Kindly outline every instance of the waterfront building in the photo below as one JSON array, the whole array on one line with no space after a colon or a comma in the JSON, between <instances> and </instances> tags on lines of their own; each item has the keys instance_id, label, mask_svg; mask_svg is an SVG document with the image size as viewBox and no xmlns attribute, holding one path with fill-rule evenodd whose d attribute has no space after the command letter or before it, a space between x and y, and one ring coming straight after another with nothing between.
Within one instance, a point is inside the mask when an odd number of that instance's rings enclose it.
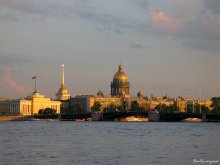
<instances>
[{"instance_id":1,"label":"waterfront building","mask_svg":"<svg viewBox=\"0 0 220 165\"><path fill-rule=\"evenodd\" d=\"M56 95L57 96L57 100L62 100L60 101L65 100L66 100L70 99L70 95L66 87L65 88L64 77L64 65L62 65L62 76L61 80L62 78L61 85L61 86Z\"/></svg>"},{"instance_id":2,"label":"waterfront building","mask_svg":"<svg viewBox=\"0 0 220 165\"><path fill-rule=\"evenodd\" d=\"M59 101L54 101L50 98L46 98L42 95L36 92L34 92L33 95L29 96L25 99L21 99L11 100L0 101L0 111L4 113L4 115L25 115L23 116L29 115L33 115L38 114L39 110L41 109L50 108L56 110L56 113L60 114L60 106L61 102Z\"/></svg>"},{"instance_id":3,"label":"waterfront building","mask_svg":"<svg viewBox=\"0 0 220 165\"><path fill-rule=\"evenodd\" d=\"M130 85L128 79L128 77L124 71L123 72L122 66L120 63L118 70L119 71L115 73L113 77L113 81L111 83L111 96L114 97L122 97L120 96L130 97L130 93L129 91Z\"/></svg>"},{"instance_id":4,"label":"waterfront building","mask_svg":"<svg viewBox=\"0 0 220 165\"><path fill-rule=\"evenodd\" d=\"M137 94L137 97L133 100L137 101L137 102L139 106L140 107L144 109L145 110L146 110L150 109L149 102L148 103L148 98L146 97L144 97L144 93L141 91L140 90Z\"/></svg>"},{"instance_id":5,"label":"waterfront building","mask_svg":"<svg viewBox=\"0 0 220 165\"><path fill-rule=\"evenodd\" d=\"M9 100L3 100L3 98L0 102L0 115L5 115L9 112L10 108Z\"/></svg>"},{"instance_id":6,"label":"waterfront building","mask_svg":"<svg viewBox=\"0 0 220 165\"><path fill-rule=\"evenodd\" d=\"M74 97L71 97L69 103L69 108L70 108L75 105L79 105L83 112L91 112L91 108L94 103L92 99L90 99L94 96L92 95L78 95Z\"/></svg>"},{"instance_id":7,"label":"waterfront building","mask_svg":"<svg viewBox=\"0 0 220 165\"><path fill-rule=\"evenodd\" d=\"M70 107L74 105L79 105L81 107L83 111L90 112L92 111L92 108L95 102L99 102L101 105L101 111L105 110L104 109L112 104L114 104L116 106L121 106L122 104L123 99L119 97L115 97L107 96L104 95L103 92L100 91L96 94L98 95L82 95L74 97L73 96L70 100Z\"/></svg>"},{"instance_id":8,"label":"waterfront building","mask_svg":"<svg viewBox=\"0 0 220 165\"><path fill-rule=\"evenodd\" d=\"M93 106L95 102L99 102L101 105L101 111L103 111L103 110L111 105L113 105L117 107L121 106L123 103L123 98L118 97L104 96L105 95L101 96L97 95L98 96L95 96L91 99L93 99L92 103L93 101L93 105L91 105L91 107Z\"/></svg>"},{"instance_id":9,"label":"waterfront building","mask_svg":"<svg viewBox=\"0 0 220 165\"><path fill-rule=\"evenodd\" d=\"M211 107L212 103L212 102L213 101L209 100L200 101L199 100L195 103L197 103L201 106L204 106L208 107L209 110L213 110L213 107Z\"/></svg>"},{"instance_id":10,"label":"waterfront building","mask_svg":"<svg viewBox=\"0 0 220 165\"><path fill-rule=\"evenodd\" d=\"M182 98L183 97L179 97L175 99L175 102L179 110L179 112L186 112L186 99Z\"/></svg>"},{"instance_id":11,"label":"waterfront building","mask_svg":"<svg viewBox=\"0 0 220 165\"><path fill-rule=\"evenodd\" d=\"M8 98L0 98L0 101L4 101L9 100Z\"/></svg>"}]
</instances>

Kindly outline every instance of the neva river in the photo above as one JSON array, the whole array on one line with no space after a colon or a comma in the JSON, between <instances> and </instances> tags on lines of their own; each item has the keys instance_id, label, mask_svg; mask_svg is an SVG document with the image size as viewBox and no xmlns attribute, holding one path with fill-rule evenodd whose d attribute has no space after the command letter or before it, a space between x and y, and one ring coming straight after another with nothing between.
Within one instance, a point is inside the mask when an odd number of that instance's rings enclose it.
<instances>
[{"instance_id":1,"label":"neva river","mask_svg":"<svg viewBox=\"0 0 220 165\"><path fill-rule=\"evenodd\" d=\"M220 164L220 147L219 143L220 127L219 123L185 123L181 122L173 123L160 123L138 122L58 122L30 121L24 122L20 121L18 122L0 122L0 165L36 165L40 164L47 165L70 165L74 164L79 165L162 165L191 165L209 164L211 163L201 161L215 161L212 164Z\"/></svg>"}]
</instances>

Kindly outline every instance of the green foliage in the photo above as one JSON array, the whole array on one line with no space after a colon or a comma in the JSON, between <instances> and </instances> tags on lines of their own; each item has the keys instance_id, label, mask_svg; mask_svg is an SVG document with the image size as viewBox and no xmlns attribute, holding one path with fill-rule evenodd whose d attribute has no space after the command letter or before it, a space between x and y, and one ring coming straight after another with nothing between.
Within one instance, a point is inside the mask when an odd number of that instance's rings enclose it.
<instances>
[{"instance_id":1,"label":"green foliage","mask_svg":"<svg viewBox=\"0 0 220 165\"><path fill-rule=\"evenodd\" d=\"M143 111L144 109L144 108L139 106L138 102L135 100L136 101L132 101L131 104L131 111Z\"/></svg>"},{"instance_id":2,"label":"green foliage","mask_svg":"<svg viewBox=\"0 0 220 165\"><path fill-rule=\"evenodd\" d=\"M46 109L41 109L38 111L38 115L48 116L52 116L56 114L56 110L51 108L44 108Z\"/></svg>"},{"instance_id":3,"label":"green foliage","mask_svg":"<svg viewBox=\"0 0 220 165\"><path fill-rule=\"evenodd\" d=\"M94 105L92 107L92 111L95 111L93 112L98 111L96 112L101 111L101 106L102 106L100 102L95 101Z\"/></svg>"},{"instance_id":4,"label":"green foliage","mask_svg":"<svg viewBox=\"0 0 220 165\"><path fill-rule=\"evenodd\" d=\"M104 112L119 112L119 107L112 103L108 106L109 107L104 108Z\"/></svg>"},{"instance_id":5,"label":"green foliage","mask_svg":"<svg viewBox=\"0 0 220 165\"><path fill-rule=\"evenodd\" d=\"M220 114L220 97L214 97L212 98L211 99L212 102L211 107L213 108L212 113L216 114Z\"/></svg>"},{"instance_id":6,"label":"green foliage","mask_svg":"<svg viewBox=\"0 0 220 165\"><path fill-rule=\"evenodd\" d=\"M209 112L209 108L204 105L200 105L197 103L195 104L194 105L194 113L199 114L201 110L201 113L208 113ZM193 105L190 106L192 107L190 112L193 112ZM188 108L187 107L187 109L188 109Z\"/></svg>"},{"instance_id":7,"label":"green foliage","mask_svg":"<svg viewBox=\"0 0 220 165\"><path fill-rule=\"evenodd\" d=\"M179 110L178 106L175 104L168 106L165 104L158 104L155 108L157 111L162 112L172 113L173 112L178 112Z\"/></svg>"},{"instance_id":8,"label":"green foliage","mask_svg":"<svg viewBox=\"0 0 220 165\"><path fill-rule=\"evenodd\" d=\"M40 109L38 112L38 115L43 115L43 113L44 109Z\"/></svg>"}]
</instances>

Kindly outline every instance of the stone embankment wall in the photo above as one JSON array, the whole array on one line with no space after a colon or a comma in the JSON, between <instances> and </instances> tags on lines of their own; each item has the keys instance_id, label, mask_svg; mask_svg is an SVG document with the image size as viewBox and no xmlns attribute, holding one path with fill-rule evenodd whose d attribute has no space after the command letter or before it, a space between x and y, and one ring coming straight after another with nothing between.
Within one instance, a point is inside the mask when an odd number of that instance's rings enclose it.
<instances>
[{"instance_id":1,"label":"stone embankment wall","mask_svg":"<svg viewBox=\"0 0 220 165\"><path fill-rule=\"evenodd\" d=\"M29 116L0 116L0 121L24 121L29 120L33 117Z\"/></svg>"}]
</instances>

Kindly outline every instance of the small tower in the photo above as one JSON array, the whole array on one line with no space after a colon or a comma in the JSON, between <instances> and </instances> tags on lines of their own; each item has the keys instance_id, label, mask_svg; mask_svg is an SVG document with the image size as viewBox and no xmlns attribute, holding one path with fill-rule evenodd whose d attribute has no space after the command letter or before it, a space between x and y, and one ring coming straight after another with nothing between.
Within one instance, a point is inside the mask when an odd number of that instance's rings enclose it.
<instances>
[{"instance_id":1,"label":"small tower","mask_svg":"<svg viewBox=\"0 0 220 165\"><path fill-rule=\"evenodd\" d=\"M64 66L62 63L62 78L61 87L58 91L56 95L57 96L57 100L66 100L70 99L70 95L66 87L65 88L64 79Z\"/></svg>"}]
</instances>

